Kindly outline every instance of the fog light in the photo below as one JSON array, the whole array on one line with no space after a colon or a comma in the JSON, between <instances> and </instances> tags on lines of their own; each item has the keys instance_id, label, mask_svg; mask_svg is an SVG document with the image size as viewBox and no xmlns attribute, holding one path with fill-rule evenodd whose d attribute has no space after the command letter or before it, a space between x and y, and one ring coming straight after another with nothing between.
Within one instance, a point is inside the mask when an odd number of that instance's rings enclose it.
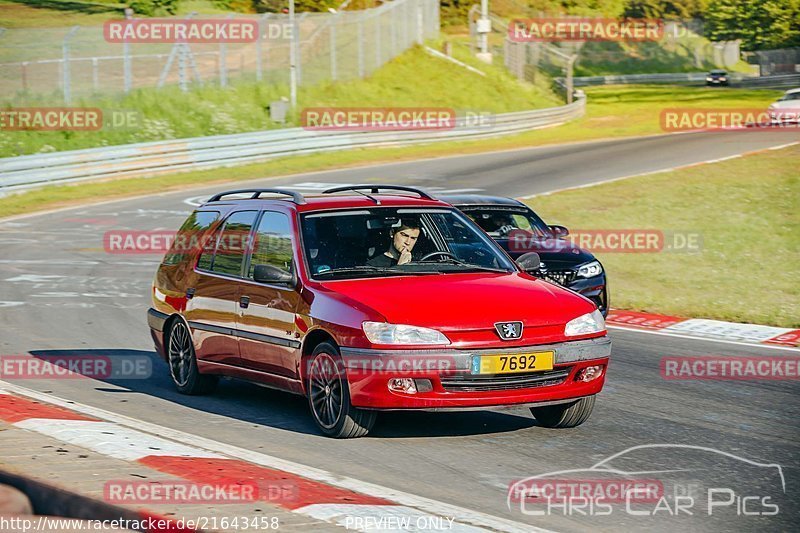
<instances>
[{"instance_id":1,"label":"fog light","mask_svg":"<svg viewBox=\"0 0 800 533\"><path fill-rule=\"evenodd\" d=\"M429 392L433 391L433 387L432 383L430 379L416 379L414 380L416 388L419 392Z\"/></svg>"},{"instance_id":2,"label":"fog light","mask_svg":"<svg viewBox=\"0 0 800 533\"><path fill-rule=\"evenodd\" d=\"M598 365L594 366L587 367L579 371L576 377L576 381L583 382L589 382L594 380L602 376L603 370L603 365Z\"/></svg>"},{"instance_id":3,"label":"fog light","mask_svg":"<svg viewBox=\"0 0 800 533\"><path fill-rule=\"evenodd\" d=\"M393 378L388 381L388 387L390 391L398 392L402 392L410 394L417 394L417 389L413 379L407 378Z\"/></svg>"}]
</instances>

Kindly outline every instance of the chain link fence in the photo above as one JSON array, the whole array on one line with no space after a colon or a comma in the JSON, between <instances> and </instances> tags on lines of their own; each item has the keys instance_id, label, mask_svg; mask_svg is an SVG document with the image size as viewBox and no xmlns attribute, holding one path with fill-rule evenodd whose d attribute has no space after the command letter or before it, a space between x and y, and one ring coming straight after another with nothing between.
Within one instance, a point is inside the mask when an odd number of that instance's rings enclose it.
<instances>
[{"instance_id":1,"label":"chain link fence","mask_svg":"<svg viewBox=\"0 0 800 533\"><path fill-rule=\"evenodd\" d=\"M413 45L437 36L439 31L439 4L434 0L396 0L371 9L330 13L298 13L293 24L287 14L227 15L228 19L248 18L257 22L260 36L255 43L109 43L104 37L103 26L36 29L0 29L0 93L8 98L32 96L60 96L66 104L76 97L103 93L128 92L134 89L178 85L185 90L194 85L214 85L224 87L234 80L248 80L280 85L289 84L291 47L295 46L297 85L312 85L326 81L362 78ZM221 16L192 16L194 20L210 19L219 20Z\"/></svg>"},{"instance_id":2,"label":"chain link fence","mask_svg":"<svg viewBox=\"0 0 800 533\"><path fill-rule=\"evenodd\" d=\"M690 72L718 67L733 67L740 59L739 41L710 42L702 38L703 31L702 20L665 21L662 37L658 41L648 42L513 42L508 35L508 22L491 14L492 30L502 38L502 47L495 47L493 53L502 55L505 66L519 78L534 82L537 75L568 78L570 65L574 66L574 75L579 76L597 74L635 74L641 72ZM475 22L470 17L470 31L473 36L477 35ZM564 19L576 18L565 15Z\"/></svg>"}]
</instances>

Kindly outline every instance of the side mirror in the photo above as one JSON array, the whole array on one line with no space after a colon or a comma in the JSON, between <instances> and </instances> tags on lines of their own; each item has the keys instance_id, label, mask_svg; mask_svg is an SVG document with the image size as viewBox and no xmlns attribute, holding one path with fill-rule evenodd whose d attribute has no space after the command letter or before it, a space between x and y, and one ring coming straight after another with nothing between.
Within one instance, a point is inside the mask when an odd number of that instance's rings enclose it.
<instances>
[{"instance_id":1,"label":"side mirror","mask_svg":"<svg viewBox=\"0 0 800 533\"><path fill-rule=\"evenodd\" d=\"M569 230L565 226L557 225L549 225L548 227L554 237L559 238L565 237L569 235Z\"/></svg>"},{"instance_id":2,"label":"side mirror","mask_svg":"<svg viewBox=\"0 0 800 533\"><path fill-rule=\"evenodd\" d=\"M528 272L533 271L539 268L541 263L539 254L535 252L530 252L524 254L517 258L516 262L519 267L524 271Z\"/></svg>"},{"instance_id":3,"label":"side mirror","mask_svg":"<svg viewBox=\"0 0 800 533\"><path fill-rule=\"evenodd\" d=\"M271 265L255 265L254 268L253 277L256 282L271 284L294 284L294 275Z\"/></svg>"}]
</instances>

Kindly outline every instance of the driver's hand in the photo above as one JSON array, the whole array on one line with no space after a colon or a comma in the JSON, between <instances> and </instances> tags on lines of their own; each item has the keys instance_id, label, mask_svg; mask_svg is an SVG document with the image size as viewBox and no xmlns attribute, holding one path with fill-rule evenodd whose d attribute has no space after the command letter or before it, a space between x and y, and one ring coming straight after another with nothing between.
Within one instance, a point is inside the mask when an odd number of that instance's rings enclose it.
<instances>
[{"instance_id":1,"label":"driver's hand","mask_svg":"<svg viewBox=\"0 0 800 533\"><path fill-rule=\"evenodd\" d=\"M406 264L410 262L412 258L412 254L409 250L404 248L399 257L397 265L401 265Z\"/></svg>"}]
</instances>

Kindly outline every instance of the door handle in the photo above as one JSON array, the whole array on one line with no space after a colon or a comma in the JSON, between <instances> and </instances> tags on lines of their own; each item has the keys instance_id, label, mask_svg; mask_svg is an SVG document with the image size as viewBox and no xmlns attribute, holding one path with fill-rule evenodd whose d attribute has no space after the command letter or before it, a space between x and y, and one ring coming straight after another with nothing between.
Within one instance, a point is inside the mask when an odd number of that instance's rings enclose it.
<instances>
[{"instance_id":1,"label":"door handle","mask_svg":"<svg viewBox=\"0 0 800 533\"><path fill-rule=\"evenodd\" d=\"M250 302L250 300L249 296L241 296L239 302L239 307L244 309L248 307Z\"/></svg>"}]
</instances>

